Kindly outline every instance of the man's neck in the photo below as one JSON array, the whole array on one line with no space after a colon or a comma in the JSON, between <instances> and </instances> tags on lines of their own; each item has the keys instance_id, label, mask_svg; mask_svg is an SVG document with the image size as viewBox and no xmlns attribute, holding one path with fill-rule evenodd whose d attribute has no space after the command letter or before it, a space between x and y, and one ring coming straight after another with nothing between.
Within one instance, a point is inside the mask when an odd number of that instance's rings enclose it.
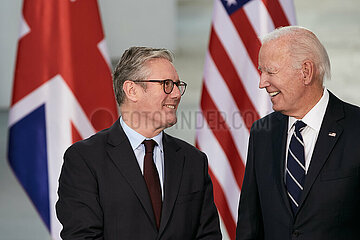
<instances>
[{"instance_id":1,"label":"man's neck","mask_svg":"<svg viewBox=\"0 0 360 240\"><path fill-rule=\"evenodd\" d=\"M121 114L123 120L129 127L143 136L147 138L151 138L159 134L159 133L164 130L161 128L156 128L146 121L142 121L141 117L137 118L130 118L132 117L128 116L132 114L122 112L122 116Z\"/></svg>"},{"instance_id":2,"label":"man's neck","mask_svg":"<svg viewBox=\"0 0 360 240\"><path fill-rule=\"evenodd\" d=\"M324 87L321 87L321 88L315 91L311 92L306 96L302 97L305 99L310 99L312 100L307 103L309 104L304 104L304 108L300 111L295 114L285 114L293 117L297 119L302 119L315 105L319 102L323 95L324 89Z\"/></svg>"}]
</instances>

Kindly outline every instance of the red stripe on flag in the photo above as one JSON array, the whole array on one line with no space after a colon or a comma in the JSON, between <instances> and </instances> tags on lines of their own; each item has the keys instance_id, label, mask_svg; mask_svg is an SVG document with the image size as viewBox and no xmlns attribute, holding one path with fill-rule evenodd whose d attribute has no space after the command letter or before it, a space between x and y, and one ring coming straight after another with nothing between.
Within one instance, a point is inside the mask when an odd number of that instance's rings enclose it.
<instances>
[{"instance_id":1,"label":"red stripe on flag","mask_svg":"<svg viewBox=\"0 0 360 240\"><path fill-rule=\"evenodd\" d=\"M212 100L207 90L206 85L204 85L202 93L201 102L202 113L214 135L225 153L230 164L237 183L240 189L241 189L244 173L244 164L238 152L232 136L230 133L230 130L221 114Z\"/></svg>"},{"instance_id":2,"label":"red stripe on flag","mask_svg":"<svg viewBox=\"0 0 360 240\"><path fill-rule=\"evenodd\" d=\"M257 69L258 63L258 55L261 45L261 43L250 22L243 9L244 8L241 8L235 12L231 15L231 19L247 51L249 56L253 63L256 69Z\"/></svg>"},{"instance_id":3,"label":"red stripe on flag","mask_svg":"<svg viewBox=\"0 0 360 240\"><path fill-rule=\"evenodd\" d=\"M250 132L253 121L259 119L259 115L256 109L249 98L240 78L237 73L221 42L218 37L213 27L212 26L209 46L209 50L213 60L219 71L222 77L226 83L237 106L243 117L244 116L249 116L246 118L244 118L244 122Z\"/></svg>"},{"instance_id":4,"label":"red stripe on flag","mask_svg":"<svg viewBox=\"0 0 360 240\"><path fill-rule=\"evenodd\" d=\"M78 141L82 140L82 138L78 131L72 121L71 123L70 121L72 133L72 143L74 143Z\"/></svg>"},{"instance_id":5,"label":"red stripe on flag","mask_svg":"<svg viewBox=\"0 0 360 240\"><path fill-rule=\"evenodd\" d=\"M286 26L290 25L290 24L283 10L281 5L278 0L262 0L268 11L273 21L275 28L281 27L282 26Z\"/></svg>"},{"instance_id":6,"label":"red stripe on flag","mask_svg":"<svg viewBox=\"0 0 360 240\"><path fill-rule=\"evenodd\" d=\"M223 221L226 227L227 232L231 240L235 239L236 231L236 224L232 217L231 218L232 215L229 208L227 200L221 186L218 181L216 177L212 172L209 168L209 173L213 184L214 194L214 200L217 207L219 211Z\"/></svg>"}]
</instances>

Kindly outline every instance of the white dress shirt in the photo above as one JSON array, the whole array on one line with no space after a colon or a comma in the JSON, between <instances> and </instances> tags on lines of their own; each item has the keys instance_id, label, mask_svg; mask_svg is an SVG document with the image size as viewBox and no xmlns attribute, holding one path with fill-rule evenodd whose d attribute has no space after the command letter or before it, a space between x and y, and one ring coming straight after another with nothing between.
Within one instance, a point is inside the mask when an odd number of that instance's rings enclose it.
<instances>
[{"instance_id":1,"label":"white dress shirt","mask_svg":"<svg viewBox=\"0 0 360 240\"><path fill-rule=\"evenodd\" d=\"M329 100L329 94L326 88L324 88L323 95L316 105L301 119L297 119L293 117L289 117L288 126L288 130L286 150L285 167L285 174L286 172L287 160L290 141L294 131L295 130L294 123L299 120L303 121L307 125L301 132L303 139L304 143L305 165L305 174L307 174L310 165L311 159L317 139L321 126ZM285 178L286 180L286 173Z\"/></svg>"},{"instance_id":2,"label":"white dress shirt","mask_svg":"<svg viewBox=\"0 0 360 240\"><path fill-rule=\"evenodd\" d=\"M131 128L123 121L122 117L120 117L120 123L125 133L129 140L135 155L140 168L143 175L143 169L145 152L145 148L144 144L142 144L144 140L148 140L150 139L143 136ZM154 148L153 157L159 176L162 193L162 200L164 195L163 185L164 179L163 180L164 174L164 156L162 139L163 135L163 131L151 139L157 143Z\"/></svg>"}]
</instances>

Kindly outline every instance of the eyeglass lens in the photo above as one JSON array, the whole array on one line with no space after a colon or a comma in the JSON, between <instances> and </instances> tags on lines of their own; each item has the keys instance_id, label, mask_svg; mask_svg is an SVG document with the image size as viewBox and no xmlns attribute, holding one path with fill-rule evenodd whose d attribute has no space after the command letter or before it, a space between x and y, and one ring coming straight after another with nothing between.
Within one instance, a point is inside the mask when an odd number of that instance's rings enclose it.
<instances>
[{"instance_id":1,"label":"eyeglass lens","mask_svg":"<svg viewBox=\"0 0 360 240\"><path fill-rule=\"evenodd\" d=\"M185 91L185 87L184 83L181 82L175 83L171 80L167 80L165 81L164 82L164 87L165 93L170 94L172 91L174 87L174 84L176 84L176 85L179 89L181 95L183 95Z\"/></svg>"}]
</instances>

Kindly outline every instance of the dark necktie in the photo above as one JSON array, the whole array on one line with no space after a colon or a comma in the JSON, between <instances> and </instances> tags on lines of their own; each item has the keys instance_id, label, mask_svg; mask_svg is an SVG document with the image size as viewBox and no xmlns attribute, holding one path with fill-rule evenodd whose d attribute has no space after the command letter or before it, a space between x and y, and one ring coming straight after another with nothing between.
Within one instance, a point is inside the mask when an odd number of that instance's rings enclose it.
<instances>
[{"instance_id":1,"label":"dark necktie","mask_svg":"<svg viewBox=\"0 0 360 240\"><path fill-rule=\"evenodd\" d=\"M155 165L153 158L153 150L156 143L154 140L144 140L145 149L144 166L144 177L148 190L150 196L155 217L156 221L157 227L159 230L161 213L162 203L162 197L160 182L158 172Z\"/></svg>"},{"instance_id":2,"label":"dark necktie","mask_svg":"<svg viewBox=\"0 0 360 240\"><path fill-rule=\"evenodd\" d=\"M288 194L293 211L294 214L296 214L303 189L305 176L305 161L304 148L304 144L301 132L307 124L301 121L297 121L295 124L295 130L292 136L289 147L287 163L286 174L286 183Z\"/></svg>"}]
</instances>

